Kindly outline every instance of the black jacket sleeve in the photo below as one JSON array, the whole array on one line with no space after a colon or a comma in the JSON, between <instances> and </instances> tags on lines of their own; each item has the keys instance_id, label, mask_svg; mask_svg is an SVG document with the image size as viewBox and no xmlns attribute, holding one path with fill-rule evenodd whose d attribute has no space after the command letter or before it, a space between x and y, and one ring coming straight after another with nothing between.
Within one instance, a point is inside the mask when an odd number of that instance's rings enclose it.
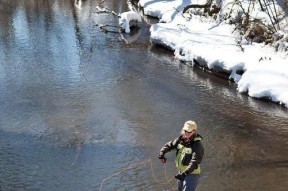
<instances>
[{"instance_id":1,"label":"black jacket sleeve","mask_svg":"<svg viewBox=\"0 0 288 191\"><path fill-rule=\"evenodd\" d=\"M166 153L171 151L172 150L176 149L179 142L179 138L177 138L172 141L166 143L160 150L160 155L164 155Z\"/></svg>"}]
</instances>

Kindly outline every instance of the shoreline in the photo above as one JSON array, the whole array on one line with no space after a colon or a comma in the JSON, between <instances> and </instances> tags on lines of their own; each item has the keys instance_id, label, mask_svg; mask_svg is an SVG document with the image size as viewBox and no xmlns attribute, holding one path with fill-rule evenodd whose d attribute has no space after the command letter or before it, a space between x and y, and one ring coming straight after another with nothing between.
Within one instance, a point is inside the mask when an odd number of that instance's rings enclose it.
<instances>
[{"instance_id":1,"label":"shoreline","mask_svg":"<svg viewBox=\"0 0 288 191\"><path fill-rule=\"evenodd\" d=\"M154 13L161 9L157 3L163 2L161 0L153 2L149 2L149 12L139 4L140 0L137 5L133 2L134 7L144 20L151 18L158 19L157 23L151 24L150 31L150 43L172 51L176 59L187 66L198 68L204 71L237 84L237 91L250 97L265 101L269 101L282 106L287 110L288 104L288 100L285 96L288 92L284 91L283 95L278 95L279 89L272 89L276 86L271 86L270 82L263 81L254 81L260 77L251 79L255 72L251 73L251 67L254 72L256 66L257 71L267 71L266 65L273 67L274 62L278 62L278 57L282 60L281 53L274 52L272 47L268 47L258 43L247 43L242 44L237 40L237 36L232 29L233 25L229 25L225 23L221 23L213 22L204 18L197 19L196 16L188 21L179 10L175 9L168 14L176 16L169 22L165 22L162 17L168 18L164 15L156 17ZM276 75L281 77L284 81L288 80L285 73L281 73ZM281 66L280 72L285 71L286 65L284 67L285 57ZM254 91L258 88L260 83L263 90ZM261 78L268 80L266 76L262 75ZM216 39L209 39L213 34ZM202 47L207 45L208 50ZM147 16L147 12L152 13ZM226 31L221 31L224 27ZM211 40L206 42L207 39ZM186 6L182 4L181 6ZM215 53L215 55L210 55Z\"/></svg>"}]
</instances>

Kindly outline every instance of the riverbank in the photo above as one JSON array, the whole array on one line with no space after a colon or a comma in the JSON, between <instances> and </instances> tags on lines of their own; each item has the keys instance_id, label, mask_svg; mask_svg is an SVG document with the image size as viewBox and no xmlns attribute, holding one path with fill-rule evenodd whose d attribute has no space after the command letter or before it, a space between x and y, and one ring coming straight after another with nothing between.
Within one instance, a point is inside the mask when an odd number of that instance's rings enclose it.
<instances>
[{"instance_id":1,"label":"riverbank","mask_svg":"<svg viewBox=\"0 0 288 191\"><path fill-rule=\"evenodd\" d=\"M140 0L137 5L143 9L143 15L155 17L159 18L159 23L153 24L150 29L151 37L151 43L160 45L170 49L174 52L175 57L185 63L196 67L197 66L233 81L237 84L237 89L239 93L245 93L252 97L262 99L266 99L284 106L288 107L288 64L286 64L287 54L280 49L279 46L285 46L285 43L279 44L276 52L274 47L265 45L265 43L260 43L250 42L240 36L240 31L235 30L236 27L231 20L236 19L237 14L233 15L229 20L224 20L223 17L226 13L223 9L217 17L206 17L198 13L192 11L190 12L182 13L183 9L193 1L188 0L176 0L172 1L156 0ZM266 16L255 7L255 14L262 17ZM279 30L277 35L286 35L284 32Z\"/></svg>"}]
</instances>

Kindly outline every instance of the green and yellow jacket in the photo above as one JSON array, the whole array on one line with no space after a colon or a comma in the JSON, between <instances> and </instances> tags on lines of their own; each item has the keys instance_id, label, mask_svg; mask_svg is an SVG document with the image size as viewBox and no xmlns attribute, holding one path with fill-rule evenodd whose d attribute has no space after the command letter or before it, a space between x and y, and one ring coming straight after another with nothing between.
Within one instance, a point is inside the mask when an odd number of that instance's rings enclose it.
<instances>
[{"instance_id":1,"label":"green and yellow jacket","mask_svg":"<svg viewBox=\"0 0 288 191\"><path fill-rule=\"evenodd\" d=\"M175 160L177 169L181 172L183 172L187 174L200 174L201 170L200 169L200 164L202 160L204 153L204 149L201 141L202 137L198 134L197 134L194 139L185 142L183 137L181 136L167 143L161 148L160 153L164 154L173 150L176 150L176 158Z\"/></svg>"}]
</instances>

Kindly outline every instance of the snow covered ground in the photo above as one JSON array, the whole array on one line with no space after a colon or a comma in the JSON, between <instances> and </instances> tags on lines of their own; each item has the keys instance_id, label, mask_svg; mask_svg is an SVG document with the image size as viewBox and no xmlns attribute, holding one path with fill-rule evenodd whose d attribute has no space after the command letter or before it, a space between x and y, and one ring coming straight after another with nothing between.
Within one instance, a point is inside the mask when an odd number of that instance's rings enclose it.
<instances>
[{"instance_id":1,"label":"snow covered ground","mask_svg":"<svg viewBox=\"0 0 288 191\"><path fill-rule=\"evenodd\" d=\"M152 25L150 29L151 35L151 42L157 44L161 44L173 50L176 58L182 61L194 64L195 59L200 66L207 67L212 70L216 68L229 72L231 78L237 83L238 91L248 93L249 96L259 98L268 98L272 101L284 105L288 108L288 68L287 57L285 53L280 51L276 52L274 48L257 43L250 43L245 40L239 39L239 36L235 30L235 26L230 24L220 17L225 14L222 9L217 19L208 19L199 15L190 14L188 9L187 13L182 14L182 10L189 4L203 4L207 0L140 0L137 4L145 9L143 14L159 18L159 23ZM269 21L268 16L261 12L260 7L254 7L254 16ZM233 0L218 1L219 4L225 2L227 6ZM286 31L278 31L284 33Z\"/></svg>"}]
</instances>

